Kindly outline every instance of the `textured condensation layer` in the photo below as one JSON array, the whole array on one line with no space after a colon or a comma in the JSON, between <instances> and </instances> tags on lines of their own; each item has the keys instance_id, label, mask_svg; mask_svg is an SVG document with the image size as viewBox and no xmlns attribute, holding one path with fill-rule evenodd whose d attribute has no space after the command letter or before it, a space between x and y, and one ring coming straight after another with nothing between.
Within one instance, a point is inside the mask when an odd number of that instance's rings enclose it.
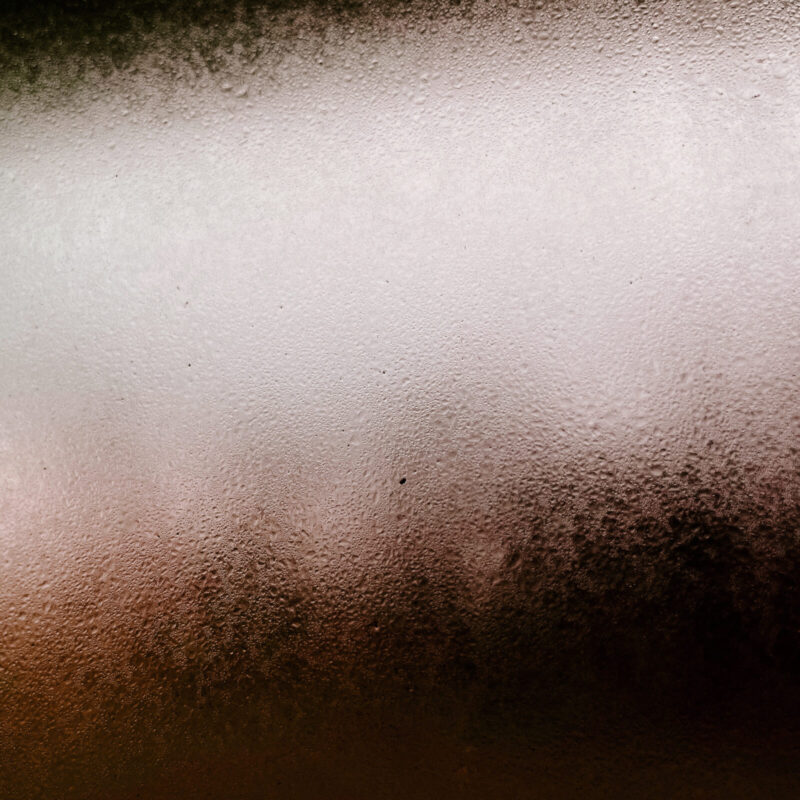
<instances>
[{"instance_id":1,"label":"textured condensation layer","mask_svg":"<svg viewBox=\"0 0 800 800\"><path fill-rule=\"evenodd\" d=\"M800 5L685 3L360 6L156 3L17 6L0 17L0 798L487 798L800 797L800 409L800 243Z\"/></svg>"}]
</instances>

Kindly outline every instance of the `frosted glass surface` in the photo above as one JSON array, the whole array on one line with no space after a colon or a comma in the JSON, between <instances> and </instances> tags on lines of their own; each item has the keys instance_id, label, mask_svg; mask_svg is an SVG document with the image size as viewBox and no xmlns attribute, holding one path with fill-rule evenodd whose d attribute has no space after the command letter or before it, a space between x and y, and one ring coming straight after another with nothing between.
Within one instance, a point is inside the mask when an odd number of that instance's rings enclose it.
<instances>
[{"instance_id":1,"label":"frosted glass surface","mask_svg":"<svg viewBox=\"0 0 800 800\"><path fill-rule=\"evenodd\" d=\"M800 272L800 5L780 2L347 5L174 2L36 5L0 12L0 299L0 798L794 798L800 796Z\"/></svg>"}]
</instances>

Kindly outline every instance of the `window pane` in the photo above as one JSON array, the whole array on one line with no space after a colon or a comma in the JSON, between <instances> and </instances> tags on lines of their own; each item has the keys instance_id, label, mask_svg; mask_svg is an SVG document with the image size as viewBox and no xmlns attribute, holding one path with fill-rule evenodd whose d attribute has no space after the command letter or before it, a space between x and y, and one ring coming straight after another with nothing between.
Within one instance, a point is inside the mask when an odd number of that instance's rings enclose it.
<instances>
[{"instance_id":1,"label":"window pane","mask_svg":"<svg viewBox=\"0 0 800 800\"><path fill-rule=\"evenodd\" d=\"M365 4L224 2L60 3L52 0L0 11L0 720L0 796L12 798L272 798L797 797L800 652L799 338L800 86L797 52L798 6L779 2Z\"/></svg>"}]
</instances>

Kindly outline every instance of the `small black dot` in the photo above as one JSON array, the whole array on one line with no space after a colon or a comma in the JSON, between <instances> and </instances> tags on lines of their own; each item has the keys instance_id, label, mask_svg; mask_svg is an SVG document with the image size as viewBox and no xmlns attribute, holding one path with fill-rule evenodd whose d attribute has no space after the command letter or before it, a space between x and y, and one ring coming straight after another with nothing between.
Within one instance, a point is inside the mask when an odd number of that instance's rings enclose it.
<instances>
[{"instance_id":1,"label":"small black dot","mask_svg":"<svg viewBox=\"0 0 800 800\"><path fill-rule=\"evenodd\" d=\"M404 477L402 478L401 478L399 482L401 485L406 483L406 478Z\"/></svg>"}]
</instances>

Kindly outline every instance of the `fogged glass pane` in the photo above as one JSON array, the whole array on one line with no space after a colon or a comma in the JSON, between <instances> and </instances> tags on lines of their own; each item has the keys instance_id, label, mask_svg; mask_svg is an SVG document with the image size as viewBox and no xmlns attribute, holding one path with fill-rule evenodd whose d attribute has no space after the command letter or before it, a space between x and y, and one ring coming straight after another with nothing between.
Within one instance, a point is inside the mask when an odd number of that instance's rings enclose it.
<instances>
[{"instance_id":1,"label":"fogged glass pane","mask_svg":"<svg viewBox=\"0 0 800 800\"><path fill-rule=\"evenodd\" d=\"M800 86L797 5L781 2L367 3L75 2L4 6L0 18L0 790L2 798L794 798L800 795L800 488L798 455L800 367Z\"/></svg>"}]
</instances>

